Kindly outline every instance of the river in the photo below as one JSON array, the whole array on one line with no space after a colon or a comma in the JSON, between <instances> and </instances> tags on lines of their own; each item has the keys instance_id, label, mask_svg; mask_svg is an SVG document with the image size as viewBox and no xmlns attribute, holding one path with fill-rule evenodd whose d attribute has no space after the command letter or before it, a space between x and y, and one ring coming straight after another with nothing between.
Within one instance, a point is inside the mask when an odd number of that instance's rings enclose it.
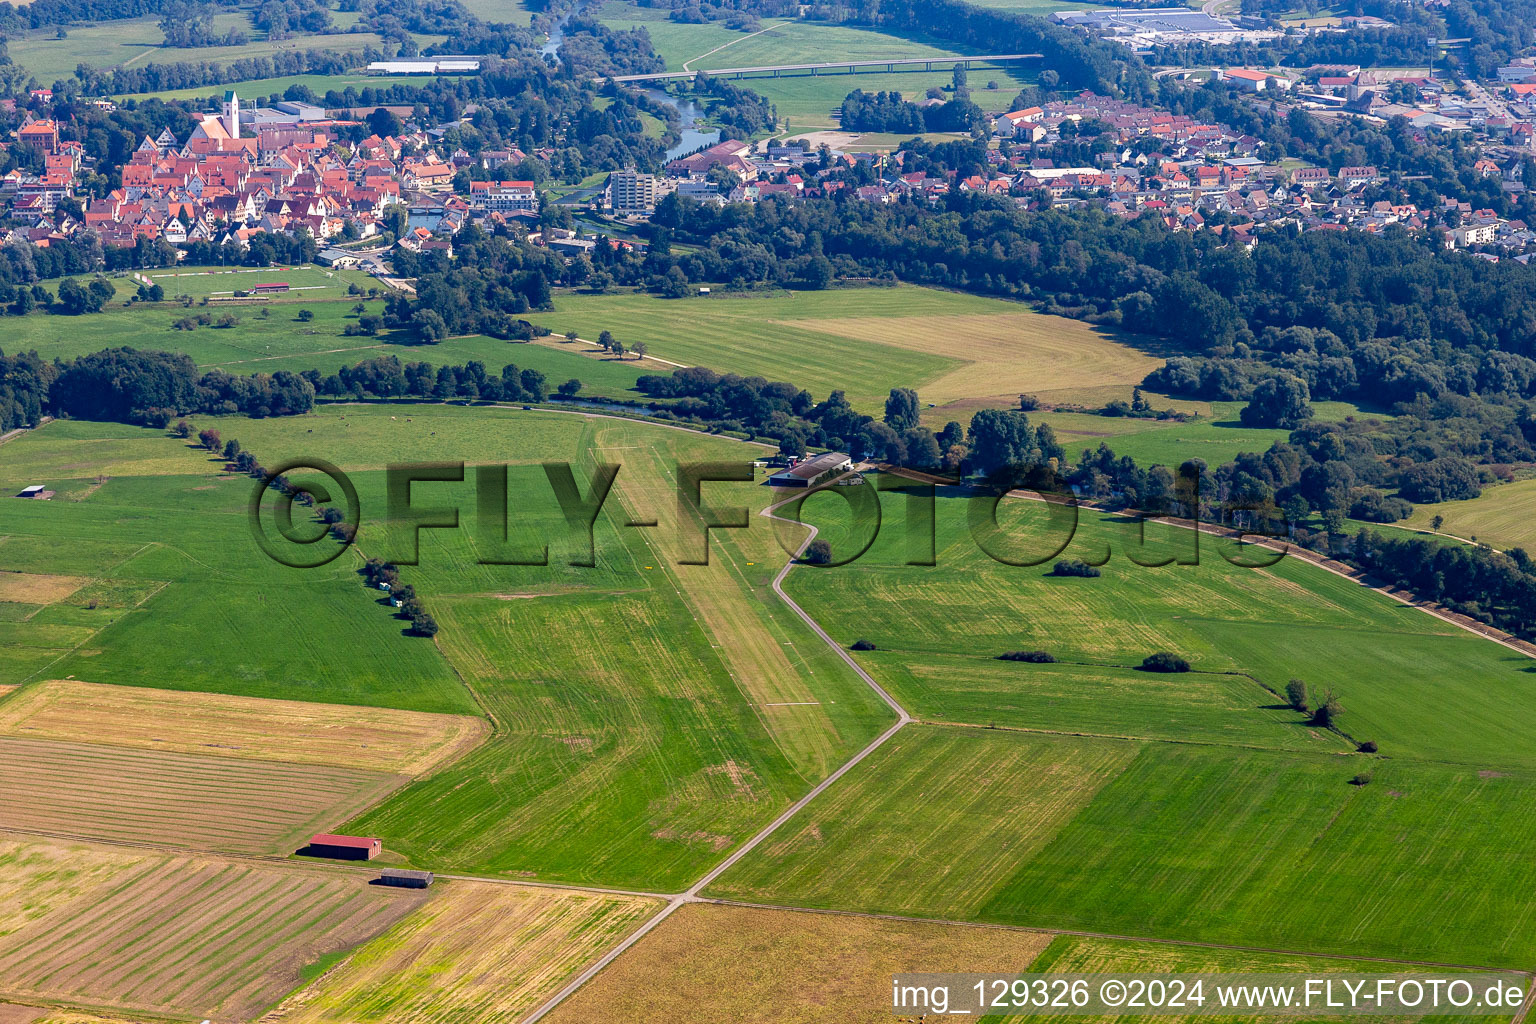
<instances>
[{"instance_id":1,"label":"river","mask_svg":"<svg viewBox=\"0 0 1536 1024\"><path fill-rule=\"evenodd\" d=\"M680 137L678 142L666 151L665 158L669 161L694 153L720 141L720 131L700 131L693 127L703 115L703 110L692 101L680 101L658 88L649 88L641 90L657 102L677 110L680 120ZM558 59L565 34L564 29L570 19L582 11L585 4L578 1L552 28L540 52L546 57Z\"/></svg>"}]
</instances>

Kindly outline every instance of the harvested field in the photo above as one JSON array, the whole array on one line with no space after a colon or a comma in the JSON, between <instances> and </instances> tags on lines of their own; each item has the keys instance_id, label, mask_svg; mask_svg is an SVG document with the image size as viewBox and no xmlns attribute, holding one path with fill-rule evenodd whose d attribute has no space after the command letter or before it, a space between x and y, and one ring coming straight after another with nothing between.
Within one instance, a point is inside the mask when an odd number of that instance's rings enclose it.
<instances>
[{"instance_id":1,"label":"harvested field","mask_svg":"<svg viewBox=\"0 0 1536 1024\"><path fill-rule=\"evenodd\" d=\"M116 746L371 770L421 777L454 760L479 743L490 731L486 720L465 716L106 685L69 680L55 680L33 685L0 708L0 735L78 742L97 742L106 737Z\"/></svg>"},{"instance_id":2,"label":"harvested field","mask_svg":"<svg viewBox=\"0 0 1536 1024\"><path fill-rule=\"evenodd\" d=\"M14 572L0 572L0 602L14 602L43 605L50 604L67 598L87 582L87 578L79 576L37 574Z\"/></svg>"},{"instance_id":3,"label":"harvested field","mask_svg":"<svg viewBox=\"0 0 1536 1024\"><path fill-rule=\"evenodd\" d=\"M43 1008L4 1003L0 1003L0 1024L31 1024L46 1015L49 1011Z\"/></svg>"},{"instance_id":4,"label":"harvested field","mask_svg":"<svg viewBox=\"0 0 1536 1024\"><path fill-rule=\"evenodd\" d=\"M309 835L360 811L405 781L401 776L333 767L305 766L0 736L0 791L7 795L0 807L0 828L49 835L263 854L292 852Z\"/></svg>"},{"instance_id":5,"label":"harvested field","mask_svg":"<svg viewBox=\"0 0 1536 1024\"><path fill-rule=\"evenodd\" d=\"M1077 321L1025 311L1018 312L886 317L876 316L784 321L786 327L960 360L964 363L920 385L921 397L938 405L980 397L1012 397L1029 391L1049 400L1052 392L1065 387L1117 386L1127 397L1129 389L1162 363L1161 359L1120 342L1104 331Z\"/></svg>"},{"instance_id":6,"label":"harvested field","mask_svg":"<svg viewBox=\"0 0 1536 1024\"><path fill-rule=\"evenodd\" d=\"M427 905L358 951L317 985L293 996L273 1018L286 1024L314 1024L410 1021L414 1024L510 1024L544 1000L564 982L661 908L661 902L642 898L450 880L442 885Z\"/></svg>"},{"instance_id":7,"label":"harvested field","mask_svg":"<svg viewBox=\"0 0 1536 1024\"><path fill-rule=\"evenodd\" d=\"M1034 932L701 904L681 908L548 1017L552 1024L575 1024L596 1021L655 1020L678 1024L808 1024L835 1021L839 1024L885 1024L893 1020L889 1007L891 974L904 971L1025 971L1051 938Z\"/></svg>"},{"instance_id":8,"label":"harvested field","mask_svg":"<svg viewBox=\"0 0 1536 1024\"><path fill-rule=\"evenodd\" d=\"M354 872L286 866L266 866L208 858L153 855L116 873L111 882L44 915L0 941L0 993L22 1000L46 1000L195 1017L248 1018L260 1012L299 984L305 967L378 935L425 899L425 894L370 886ZM115 861L115 850L99 855Z\"/></svg>"},{"instance_id":9,"label":"harvested field","mask_svg":"<svg viewBox=\"0 0 1536 1024\"><path fill-rule=\"evenodd\" d=\"M63 905L110 885L113 879L146 863L162 859L164 855L148 852L112 851L80 844L0 836L0 941L10 934Z\"/></svg>"}]
</instances>

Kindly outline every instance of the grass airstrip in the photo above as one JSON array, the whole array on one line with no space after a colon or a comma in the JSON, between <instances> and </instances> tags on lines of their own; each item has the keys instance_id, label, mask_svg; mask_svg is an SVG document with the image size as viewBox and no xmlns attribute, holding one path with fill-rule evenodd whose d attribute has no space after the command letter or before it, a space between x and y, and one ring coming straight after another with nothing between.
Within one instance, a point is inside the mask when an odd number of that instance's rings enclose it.
<instances>
[{"instance_id":1,"label":"grass airstrip","mask_svg":"<svg viewBox=\"0 0 1536 1024\"><path fill-rule=\"evenodd\" d=\"M12 874L42 894L0 934L0 998L123 1012L249 1016L280 1003L296 1021L384 1019L405 1000L420 1021L498 1021L537 1003L651 912L646 898L528 888L515 882L578 883L649 892L682 891L892 723L892 715L844 661L774 595L770 584L803 534L753 515L772 499L760 479L703 484L704 503L723 522L739 508L748 528L712 530L708 549L678 506L678 463L746 464L766 448L663 426L566 412L431 405L332 405L293 419L197 417L270 463L319 456L349 472L364 510L357 546L319 570L289 569L265 558L248 533L252 481L163 430L57 420L0 448L0 494L39 482L58 493L48 502L0 498L0 688L0 739L8 793L0 825L14 834ZM917 718L716 880L705 895L757 903L1460 964L1525 967L1536 951L1523 896L1536 881L1536 782L1529 658L1292 558L1256 569L1229 564L1230 548L1204 537L1198 565L1144 565L1191 551L1189 533L1082 511L1070 535L1057 507L1014 498L999 504L997 531L961 497L936 500L935 566L910 565L906 499L887 494L880 532L863 558L836 569L795 568L784 586L839 645L872 641L856 660ZM687 907L640 943L571 1005L625 1007L708 984L713 964L688 944L733 933L725 909ZM367 871L277 862L308 830L380 835L393 862L500 881L449 880L423 898L366 886ZM963 952L970 938L816 917L814 926L768 919L781 964L798 942L852 962L874 943L887 951L868 963L933 963L935 943ZM416 483L416 506L458 510L458 527L412 530L386 509L385 465L461 459L465 481ZM443 629L419 638L356 573L365 555L395 559ZM565 461L584 496L600 463L621 467L590 537L569 529L542 466ZM183 942L218 951L235 906L247 906L256 955L212 953L171 983L156 984ZM840 500L874 494L870 484L809 498L804 513L844 555L861 544ZM1343 703L1335 731L1312 726L1277 696L1294 676ZM895 290L914 317L945 316L946 293ZM1098 579L1048 577L1056 556L1105 562ZM1187 657L1194 671L1162 676L1136 667L1160 649ZM1054 665L996 660L998 653L1048 649ZM77 924L112 947L61 947ZM851 1008L856 993L825 981L826 999ZM1043 940L1019 936L1021 969Z\"/></svg>"}]
</instances>

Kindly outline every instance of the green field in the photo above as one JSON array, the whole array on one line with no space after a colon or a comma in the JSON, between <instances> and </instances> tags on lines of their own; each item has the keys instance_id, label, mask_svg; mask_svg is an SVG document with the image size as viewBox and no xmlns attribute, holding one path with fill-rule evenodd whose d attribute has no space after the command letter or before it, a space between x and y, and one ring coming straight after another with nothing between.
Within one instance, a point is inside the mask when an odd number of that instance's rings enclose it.
<instances>
[{"instance_id":1,"label":"green field","mask_svg":"<svg viewBox=\"0 0 1536 1024\"><path fill-rule=\"evenodd\" d=\"M1197 565L1144 568L1128 560L1137 537L1128 519L1084 514L1062 556L1106 562L1099 579L1052 578L1039 567L1005 566L977 550L961 499L939 499L935 567L907 566L906 511L889 495L879 536L864 558L838 569L793 571L785 587L841 643L867 638L877 649L855 656L916 718L970 726L912 726L845 777L783 835L757 848L711 887L712 894L749 901L960 918L1024 926L1495 966L1523 966L1536 951L1536 934L1516 894L1532 882L1536 834L1516 824L1536 797L1536 766L1521 735L1533 712L1528 659L1293 558L1259 570L1231 566L1207 537ZM1067 535L1042 502L1013 501L998 510L1012 559L1051 557ZM1320 731L1276 696L1292 676L1337 693L1339 732ZM804 509L839 552L857 546L844 504L818 495ZM1188 550L1188 532L1148 526L1143 561ZM1133 671L1154 650L1177 651L1195 666L1187 676ZM992 660L998 652L1048 649L1059 663L1040 665ZM1383 757L1352 754L1353 740L1378 741Z\"/></svg>"},{"instance_id":2,"label":"green field","mask_svg":"<svg viewBox=\"0 0 1536 1024\"><path fill-rule=\"evenodd\" d=\"M478 335L451 338L433 345L420 345L414 332L385 329L376 336L345 336L344 329L359 318L352 306L363 300L369 313L382 313L383 303L346 295L347 286L376 287L376 282L361 272L302 268L184 268L145 271L147 278L163 287L168 301L156 304L112 305L99 314L69 318L43 313L7 318L6 351L35 350L46 359L68 359L118 345L186 353L203 369L223 369L233 373L317 370L329 374L344 366L385 355L439 365L481 361L495 374L508 363L545 373L551 388L572 377L584 381L584 396L638 398L632 387L640 374L658 372L658 364L608 357L581 345L513 343ZM200 305L202 298L248 289L261 282L287 282L295 289L263 302ZM202 326L188 332L173 328L175 321L205 313L217 317L229 312L239 319L233 328ZM132 277L111 278L123 303L135 293L140 283ZM172 300L182 294L194 297L190 309ZM303 308L315 314L309 323L296 319Z\"/></svg>"},{"instance_id":3,"label":"green field","mask_svg":"<svg viewBox=\"0 0 1536 1024\"><path fill-rule=\"evenodd\" d=\"M423 538L420 568L413 571L445 627L439 639L449 659L501 727L492 739L458 765L413 788L352 826L382 835L418 864L514 876L632 886L679 886L747 837L791 799L829 772L887 721L884 709L833 653L778 606L765 585L782 558L762 521L740 536L718 536L711 566L677 566L684 551L674 533L672 461L739 459L755 451L737 443L621 421L591 421L583 427L582 450L624 465L598 533L595 569L478 567L466 530ZM756 505L765 497L754 484L712 484L711 502ZM521 521L554 518L531 501L527 475L514 479ZM661 520L655 532L614 527L628 516Z\"/></svg>"},{"instance_id":4,"label":"green field","mask_svg":"<svg viewBox=\"0 0 1536 1024\"><path fill-rule=\"evenodd\" d=\"M1289 440L1289 430L1243 427L1238 418L1242 402L1200 403L1149 395L1155 409L1171 408L1200 414L1203 418L1184 423L1046 411L1035 414L1040 420L1051 424L1070 460L1076 461L1082 452L1106 444L1119 456L1129 456L1144 467L1155 464L1174 466L1195 457L1214 467L1230 461L1242 452L1263 452L1275 443ZM1384 414L1363 412L1359 407L1347 402L1313 402L1313 416L1320 421L1337 422L1349 416L1367 415L1387 419Z\"/></svg>"},{"instance_id":5,"label":"green field","mask_svg":"<svg viewBox=\"0 0 1536 1024\"><path fill-rule=\"evenodd\" d=\"M1431 531L1434 516L1444 517L1439 533L1454 537L1486 543L1503 550L1517 547L1536 551L1536 479L1524 479L1509 483L1485 487L1477 499L1417 505L1413 514L1399 525L1421 531ZM1385 527L1371 526L1392 536Z\"/></svg>"},{"instance_id":6,"label":"green field","mask_svg":"<svg viewBox=\"0 0 1536 1024\"><path fill-rule=\"evenodd\" d=\"M942 406L930 414L941 421L950 412L965 421L978 405L1013 405L1020 391L1035 392L1077 400L1084 385L1107 398L1128 397L1132 386L1159 364L1154 348L1132 338L1113 335L1077 321L1037 314L1025 305L931 289L899 287L662 299L644 295L598 296L567 292L555 296L555 311L530 315L531 320L561 336L571 329L590 340L606 329L628 345L643 340L657 359L792 382L819 397L840 388L861 411L878 412L892 386L914 386L925 399Z\"/></svg>"},{"instance_id":7,"label":"green field","mask_svg":"<svg viewBox=\"0 0 1536 1024\"><path fill-rule=\"evenodd\" d=\"M940 43L851 27L766 17L756 32L740 32L718 23L686 24L671 21L666 10L641 7L621 0L610 0L601 7L600 20L615 28L645 27L656 52L665 59L667 70L701 70L874 58L955 57L958 52ZM937 66L932 71L919 68L909 71L749 78L740 83L774 102L780 119L788 118L793 131L837 127L831 114L854 88L870 91L894 90L918 99L930 88L951 85L952 66ZM974 100L986 109L1007 109L1013 97L1033 76L1028 64L1009 68L973 68L969 74ZM986 90L988 81L997 83L996 91Z\"/></svg>"},{"instance_id":8,"label":"green field","mask_svg":"<svg viewBox=\"0 0 1536 1024\"><path fill-rule=\"evenodd\" d=\"M98 69L154 63L197 62L229 63L243 58L269 56L282 52L318 49L340 52L358 52L368 46L381 47L383 41L374 33L343 33L324 35L298 35L278 41L270 41L251 27L249 17L241 11L217 15L213 24L216 32L238 27L245 30L251 41L243 45L190 48L164 47L157 17L123 19L69 27L65 39L57 39L51 27L8 39L10 58L44 83L73 78L75 69L80 63ZM439 37L418 37L422 45Z\"/></svg>"},{"instance_id":9,"label":"green field","mask_svg":"<svg viewBox=\"0 0 1536 1024\"><path fill-rule=\"evenodd\" d=\"M785 587L842 643L865 637L879 650L859 657L912 703L912 711L953 720L1120 735L1211 740L1223 734L1272 747L1315 742L1338 749L1343 740L1298 729L1299 714L1267 711L1291 677L1303 678L1317 692L1333 688L1344 706L1339 727L1351 738L1378 742L1385 754L1478 765L1536 767L1521 732L1536 703L1526 681L1529 659L1292 557L1268 568L1240 568L1221 558L1227 543L1202 537L1198 565L1139 566L1128 557L1139 548L1134 521L1083 510L1073 534L1067 511L1033 501L1009 501L998 512L1007 540L994 545L1016 560L1047 559L1033 568L1003 564L983 553L969 530L964 498L938 501L936 567L908 566L902 498L889 493L879 538L861 559L840 569L792 572ZM1208 697L1188 694L1183 680L1164 711L1146 694L1107 706L1085 695L1140 685L1158 690L1160 677L1124 672L1159 650L1176 651L1201 672L1244 674L1256 683L1246 706L1215 679ZM1111 669L1072 699L1071 669L1004 663L972 676L973 659L1032 648L1047 650L1066 663ZM1187 554L1191 533L1149 524L1141 561ZM837 530L847 519L840 502L820 495L807 504L807 522L827 522L834 552L848 549ZM1111 553L1099 579L1051 578L1045 571L1058 556L1100 562ZM1020 690L1002 704L1010 678ZM1442 713L1448 700L1459 709L1453 717Z\"/></svg>"},{"instance_id":10,"label":"green field","mask_svg":"<svg viewBox=\"0 0 1536 1024\"><path fill-rule=\"evenodd\" d=\"M791 836L753 851L709 890L716 895L755 901L968 918L997 923L1503 967L1523 967L1536 951L1536 934L1519 893L1536 880L1530 857L1536 838L1520 821L1536 801L1536 777L1527 771L1499 773L1435 764L1378 760L1371 785L1353 786L1348 781L1364 764L1329 756L1280 754L1228 747L1150 743L1133 755L1125 742L913 727L839 783Z\"/></svg>"},{"instance_id":11,"label":"green field","mask_svg":"<svg viewBox=\"0 0 1536 1024\"><path fill-rule=\"evenodd\" d=\"M247 695L476 714L475 705L430 641L408 637L357 588L355 552L310 572L279 567L259 552L247 531L246 506L254 486L249 479L223 474L219 462L160 431L121 425L60 422L10 441L0 462L0 488L9 493L40 480L60 493L54 501L9 504L0 545L0 569L84 576L88 585L65 600L30 609L25 621L0 623L0 682L71 676L95 681ZM252 420L223 425L229 437ZM306 436L296 419L289 426Z\"/></svg>"},{"instance_id":12,"label":"green field","mask_svg":"<svg viewBox=\"0 0 1536 1024\"><path fill-rule=\"evenodd\" d=\"M841 73L812 76L743 79L741 84L765 96L774 103L780 120L788 119L791 132L837 128L840 122L831 114L840 107L847 94L858 88L866 92L895 91L910 99L919 100L932 88L945 88L952 83L952 68L915 71ZM985 110L1008 110L1018 92L1034 81L1035 72L1028 63L1007 68L972 67L969 72L972 100ZM987 89L988 82L997 82L997 90Z\"/></svg>"}]
</instances>

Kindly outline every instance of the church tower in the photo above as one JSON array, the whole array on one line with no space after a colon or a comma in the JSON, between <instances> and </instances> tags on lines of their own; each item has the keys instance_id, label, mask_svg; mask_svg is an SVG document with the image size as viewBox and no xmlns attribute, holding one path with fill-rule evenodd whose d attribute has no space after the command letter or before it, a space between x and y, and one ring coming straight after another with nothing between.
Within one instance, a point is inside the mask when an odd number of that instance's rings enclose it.
<instances>
[{"instance_id":1,"label":"church tower","mask_svg":"<svg viewBox=\"0 0 1536 1024\"><path fill-rule=\"evenodd\" d=\"M240 135L240 114L238 98L234 90L228 90L225 95L224 106L224 127L231 138L239 139Z\"/></svg>"}]
</instances>

